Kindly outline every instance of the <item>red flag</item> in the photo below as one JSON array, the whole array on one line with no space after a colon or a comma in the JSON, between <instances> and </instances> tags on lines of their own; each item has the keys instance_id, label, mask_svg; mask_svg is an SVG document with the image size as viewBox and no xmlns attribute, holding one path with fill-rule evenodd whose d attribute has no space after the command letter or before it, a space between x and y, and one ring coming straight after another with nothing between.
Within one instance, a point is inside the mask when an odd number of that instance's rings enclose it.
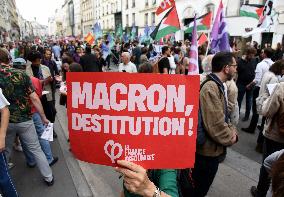
<instances>
[{"instance_id":1,"label":"red flag","mask_svg":"<svg viewBox=\"0 0 284 197\"><path fill-rule=\"evenodd\" d=\"M198 46L202 46L208 39L208 37L204 34L206 33L202 33L199 38L198 41Z\"/></svg>"},{"instance_id":2,"label":"red flag","mask_svg":"<svg viewBox=\"0 0 284 197\"><path fill-rule=\"evenodd\" d=\"M160 5L156 11L156 15L158 15L162 13L168 9L174 7L175 5L175 0L162 0L162 3L161 1Z\"/></svg>"}]
</instances>

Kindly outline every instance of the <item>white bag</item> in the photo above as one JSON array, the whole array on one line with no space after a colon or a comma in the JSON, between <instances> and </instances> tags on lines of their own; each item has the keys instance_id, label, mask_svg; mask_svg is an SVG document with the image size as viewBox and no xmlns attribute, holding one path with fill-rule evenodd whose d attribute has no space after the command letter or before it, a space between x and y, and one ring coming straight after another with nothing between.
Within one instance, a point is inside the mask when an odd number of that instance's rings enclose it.
<instances>
[{"instance_id":1,"label":"white bag","mask_svg":"<svg viewBox=\"0 0 284 197\"><path fill-rule=\"evenodd\" d=\"M49 123L49 124L45 126L45 129L41 136L41 138L49 141L53 141L53 123Z\"/></svg>"}]
</instances>

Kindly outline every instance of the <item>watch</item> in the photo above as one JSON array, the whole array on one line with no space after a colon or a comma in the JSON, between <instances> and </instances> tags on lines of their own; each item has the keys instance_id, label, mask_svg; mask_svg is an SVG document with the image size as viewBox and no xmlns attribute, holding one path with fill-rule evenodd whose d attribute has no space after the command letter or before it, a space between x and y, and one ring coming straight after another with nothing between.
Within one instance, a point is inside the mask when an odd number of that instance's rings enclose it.
<instances>
[{"instance_id":1,"label":"watch","mask_svg":"<svg viewBox=\"0 0 284 197\"><path fill-rule=\"evenodd\" d=\"M156 189L154 193L153 197L160 197L161 195L161 191L157 186Z\"/></svg>"}]
</instances>

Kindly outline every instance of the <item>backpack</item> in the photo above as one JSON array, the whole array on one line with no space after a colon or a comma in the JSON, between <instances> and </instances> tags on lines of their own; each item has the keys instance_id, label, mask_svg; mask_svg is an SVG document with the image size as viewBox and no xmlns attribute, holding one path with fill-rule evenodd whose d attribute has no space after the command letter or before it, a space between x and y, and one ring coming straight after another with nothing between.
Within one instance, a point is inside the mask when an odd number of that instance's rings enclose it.
<instances>
[{"instance_id":1,"label":"backpack","mask_svg":"<svg viewBox=\"0 0 284 197\"><path fill-rule=\"evenodd\" d=\"M205 143L207 138L209 137L206 130L204 126L203 119L201 111L201 106L199 101L198 119L197 132L197 140L196 142L197 146L201 146ZM202 88L208 81L214 81L216 83L221 94L224 92L219 84L214 80L210 78L208 78L201 84L200 88L200 92ZM225 122L229 123L228 122L227 105L226 101L224 106L225 116Z\"/></svg>"}]
</instances>

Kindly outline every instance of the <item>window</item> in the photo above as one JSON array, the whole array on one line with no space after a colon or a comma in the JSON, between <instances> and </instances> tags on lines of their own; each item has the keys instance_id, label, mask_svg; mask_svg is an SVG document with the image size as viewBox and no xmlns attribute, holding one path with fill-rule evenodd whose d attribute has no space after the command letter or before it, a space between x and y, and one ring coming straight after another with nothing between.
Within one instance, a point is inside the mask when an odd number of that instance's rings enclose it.
<instances>
[{"instance_id":1,"label":"window","mask_svg":"<svg viewBox=\"0 0 284 197\"><path fill-rule=\"evenodd\" d=\"M127 13L126 15L126 25L128 28L129 24L129 17Z\"/></svg>"},{"instance_id":2,"label":"window","mask_svg":"<svg viewBox=\"0 0 284 197\"><path fill-rule=\"evenodd\" d=\"M136 21L135 17L135 13L133 13L132 16L132 24L135 25L135 19Z\"/></svg>"},{"instance_id":3,"label":"window","mask_svg":"<svg viewBox=\"0 0 284 197\"><path fill-rule=\"evenodd\" d=\"M128 9L128 0L126 0L126 9Z\"/></svg>"},{"instance_id":4,"label":"window","mask_svg":"<svg viewBox=\"0 0 284 197\"><path fill-rule=\"evenodd\" d=\"M145 13L144 22L145 26L148 25L148 13Z\"/></svg>"},{"instance_id":5,"label":"window","mask_svg":"<svg viewBox=\"0 0 284 197\"><path fill-rule=\"evenodd\" d=\"M145 7L149 6L149 4L148 0L145 0Z\"/></svg>"},{"instance_id":6,"label":"window","mask_svg":"<svg viewBox=\"0 0 284 197\"><path fill-rule=\"evenodd\" d=\"M155 12L152 12L151 16L152 14L152 24L150 25L155 25L155 16L156 16Z\"/></svg>"},{"instance_id":7,"label":"window","mask_svg":"<svg viewBox=\"0 0 284 197\"><path fill-rule=\"evenodd\" d=\"M132 8L136 7L135 6L135 0L132 0Z\"/></svg>"},{"instance_id":8,"label":"window","mask_svg":"<svg viewBox=\"0 0 284 197\"><path fill-rule=\"evenodd\" d=\"M156 0L152 0L152 5L155 5L156 4Z\"/></svg>"}]
</instances>

